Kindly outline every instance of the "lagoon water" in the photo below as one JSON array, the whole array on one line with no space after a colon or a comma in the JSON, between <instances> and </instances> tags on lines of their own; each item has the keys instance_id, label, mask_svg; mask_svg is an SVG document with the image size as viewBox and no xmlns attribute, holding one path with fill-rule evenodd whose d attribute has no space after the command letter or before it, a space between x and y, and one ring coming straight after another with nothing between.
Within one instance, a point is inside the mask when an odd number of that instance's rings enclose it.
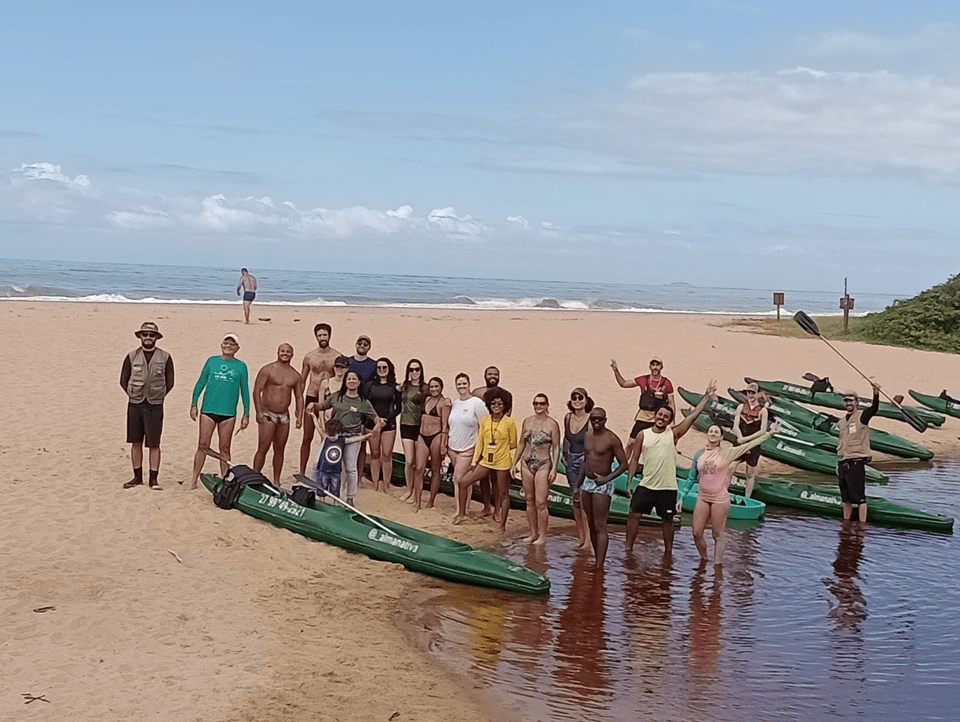
<instances>
[{"instance_id":1,"label":"lagoon water","mask_svg":"<svg viewBox=\"0 0 960 722\"><path fill-rule=\"evenodd\" d=\"M555 533L541 551L515 542L505 552L549 577L553 588L547 598L528 598L438 582L408 601L406 614L419 642L439 661L495 697L499 705L524 720L694 719L699 720L954 720L960 708L960 592L960 537L867 525L863 530L829 519L771 508L762 524L730 534L723 572L699 563L688 525L679 530L672 564L663 560L659 529L642 528L633 557L624 555L622 528L613 532L605 575L596 575L569 535ZM891 470L890 486L869 488L867 492L956 517L960 509L960 458L913 470Z\"/></svg>"}]
</instances>

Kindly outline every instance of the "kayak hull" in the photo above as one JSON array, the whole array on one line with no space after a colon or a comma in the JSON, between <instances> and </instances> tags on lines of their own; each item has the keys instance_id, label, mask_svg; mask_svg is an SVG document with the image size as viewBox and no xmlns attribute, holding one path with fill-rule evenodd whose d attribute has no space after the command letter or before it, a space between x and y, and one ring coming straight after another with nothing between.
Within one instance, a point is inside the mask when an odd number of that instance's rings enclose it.
<instances>
[{"instance_id":1,"label":"kayak hull","mask_svg":"<svg viewBox=\"0 0 960 722\"><path fill-rule=\"evenodd\" d=\"M924 406L942 414L946 414L955 417L960 418L960 404L942 398L937 396L922 394L911 389L907 391L913 399Z\"/></svg>"}]
</instances>

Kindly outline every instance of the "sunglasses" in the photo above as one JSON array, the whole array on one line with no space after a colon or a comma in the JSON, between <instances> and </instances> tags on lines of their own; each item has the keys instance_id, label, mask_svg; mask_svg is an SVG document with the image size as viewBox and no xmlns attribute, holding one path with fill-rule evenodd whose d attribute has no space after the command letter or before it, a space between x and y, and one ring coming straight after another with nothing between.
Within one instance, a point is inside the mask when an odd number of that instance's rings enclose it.
<instances>
[{"instance_id":1,"label":"sunglasses","mask_svg":"<svg viewBox=\"0 0 960 722\"><path fill-rule=\"evenodd\" d=\"M545 401L533 401L533 406L547 406L547 402Z\"/></svg>"},{"instance_id":2,"label":"sunglasses","mask_svg":"<svg viewBox=\"0 0 960 722\"><path fill-rule=\"evenodd\" d=\"M423 370L419 367L411 367L408 371L412 373L414 372L419 373Z\"/></svg>"},{"instance_id":3,"label":"sunglasses","mask_svg":"<svg viewBox=\"0 0 960 722\"><path fill-rule=\"evenodd\" d=\"M585 400L584 396L580 394L572 394L570 398L573 401L578 401Z\"/></svg>"},{"instance_id":4,"label":"sunglasses","mask_svg":"<svg viewBox=\"0 0 960 722\"><path fill-rule=\"evenodd\" d=\"M140 338L153 338L153 339L157 338L157 334L156 334L152 332L142 332L139 334Z\"/></svg>"},{"instance_id":5,"label":"sunglasses","mask_svg":"<svg viewBox=\"0 0 960 722\"><path fill-rule=\"evenodd\" d=\"M389 370L389 366L388 366L384 364L380 364L376 366L378 370Z\"/></svg>"}]
</instances>

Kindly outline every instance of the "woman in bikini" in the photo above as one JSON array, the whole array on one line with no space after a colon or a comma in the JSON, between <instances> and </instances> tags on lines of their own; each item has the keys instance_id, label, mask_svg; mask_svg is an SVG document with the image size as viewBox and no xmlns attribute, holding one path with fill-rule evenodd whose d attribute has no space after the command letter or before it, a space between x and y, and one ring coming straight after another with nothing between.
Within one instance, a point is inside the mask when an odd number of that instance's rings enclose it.
<instances>
[{"instance_id":1,"label":"woman in bikini","mask_svg":"<svg viewBox=\"0 0 960 722\"><path fill-rule=\"evenodd\" d=\"M768 423L768 411L762 400L758 384L752 382L742 391L746 400L736 408L733 428L738 444L744 443L748 438L752 438L754 434L766 432ZM757 474L760 455L760 449L755 446L741 459L746 465L745 497L751 497Z\"/></svg>"},{"instance_id":2,"label":"woman in bikini","mask_svg":"<svg viewBox=\"0 0 960 722\"><path fill-rule=\"evenodd\" d=\"M455 383L459 398L452 400L448 423L449 430L448 434L447 453L452 466L456 500L459 501L459 487L457 483L470 466L474 451L480 424L488 412L482 400L471 393L470 379L467 374L461 373L456 376ZM486 516L492 513L492 508L488 506L484 510Z\"/></svg>"},{"instance_id":3,"label":"woman in bikini","mask_svg":"<svg viewBox=\"0 0 960 722\"><path fill-rule=\"evenodd\" d=\"M459 481L458 513L452 523L459 524L464 520L472 485L494 470L499 494L494 519L498 524L501 532L505 534L510 501L509 490L514 453L517 446L517 428L514 420L505 414L505 409L512 407L512 395L502 388L494 387L485 392L484 401L489 413L481 423L471 466Z\"/></svg>"},{"instance_id":4,"label":"woman in bikini","mask_svg":"<svg viewBox=\"0 0 960 722\"><path fill-rule=\"evenodd\" d=\"M533 399L534 414L523 420L519 437L519 444L516 454L516 465L519 469L526 500L526 515L531 532L523 541L539 545L545 544L549 517L547 502L550 486L556 477L559 453L561 445L559 424L549 414L549 400L545 394L539 393Z\"/></svg>"},{"instance_id":5,"label":"woman in bikini","mask_svg":"<svg viewBox=\"0 0 960 722\"><path fill-rule=\"evenodd\" d=\"M769 431L756 433L746 438L742 444L732 447L721 447L723 431L716 423L707 430L707 446L694 454L684 493L696 482L700 484L693 516L693 533L695 543L703 561L708 561L707 545L704 536L707 523L711 526L714 543L714 566L721 566L725 547L725 530L730 503L729 484L739 458L771 437L779 428L775 422Z\"/></svg>"},{"instance_id":6,"label":"woman in bikini","mask_svg":"<svg viewBox=\"0 0 960 722\"><path fill-rule=\"evenodd\" d=\"M578 387L572 391L567 406L569 412L565 415L563 424L564 432L562 454L568 485L571 491L575 523L580 542L577 549L589 549L591 545L588 525L581 505L580 490L584 477L583 468L586 435L589 429L589 413L594 407L594 402L583 388Z\"/></svg>"},{"instance_id":7,"label":"woman in bikini","mask_svg":"<svg viewBox=\"0 0 960 722\"><path fill-rule=\"evenodd\" d=\"M397 417L400 412L401 398L396 382L395 366L389 358L382 357L376 360L375 377L364 386L365 396L371 403L378 416L384 420L383 426L378 430L374 429L370 438L371 457L370 462L370 471L375 490L387 493L389 489L393 470L393 461L392 457L397 431Z\"/></svg>"},{"instance_id":8,"label":"woman in bikini","mask_svg":"<svg viewBox=\"0 0 960 722\"><path fill-rule=\"evenodd\" d=\"M428 384L428 396L423 402L419 434L416 444L416 465L414 495L415 510L420 511L425 470L429 460L431 468L431 477L430 494L426 508L433 508L440 484L440 467L442 459L446 454L448 433L448 418L451 406L451 401L442 395L443 383L439 377L432 377Z\"/></svg>"},{"instance_id":9,"label":"woman in bikini","mask_svg":"<svg viewBox=\"0 0 960 722\"><path fill-rule=\"evenodd\" d=\"M427 387L424 382L423 365L419 359L414 358L409 360L406 366L404 381L400 387L401 399L401 409L399 423L399 430L404 457L405 488L400 499L404 501L413 502L414 482L416 475L416 447L419 434L423 402L427 395Z\"/></svg>"}]
</instances>

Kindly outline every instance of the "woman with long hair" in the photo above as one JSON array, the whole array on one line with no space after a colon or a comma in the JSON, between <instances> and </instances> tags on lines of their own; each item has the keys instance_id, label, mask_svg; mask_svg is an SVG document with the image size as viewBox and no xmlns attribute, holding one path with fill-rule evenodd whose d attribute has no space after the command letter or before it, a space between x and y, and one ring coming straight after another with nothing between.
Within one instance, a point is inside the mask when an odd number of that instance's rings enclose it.
<instances>
[{"instance_id":1,"label":"woman with long hair","mask_svg":"<svg viewBox=\"0 0 960 722\"><path fill-rule=\"evenodd\" d=\"M428 383L428 396L423 402L420 428L416 445L416 465L414 499L415 510L420 511L425 469L429 460L431 468L431 487L427 508L433 508L440 484L440 469L442 458L446 455L448 434L448 418L452 402L442 395L444 384L440 377L432 377Z\"/></svg>"},{"instance_id":2,"label":"woman with long hair","mask_svg":"<svg viewBox=\"0 0 960 722\"><path fill-rule=\"evenodd\" d=\"M584 478L583 467L586 435L589 431L589 414L595 405L584 388L576 387L571 393L567 403L568 413L564 415L563 426L564 432L562 454L567 482L571 492L575 523L579 540L578 549L590 549L591 545L589 530L581 503L581 488Z\"/></svg>"},{"instance_id":3,"label":"woman with long hair","mask_svg":"<svg viewBox=\"0 0 960 722\"><path fill-rule=\"evenodd\" d=\"M424 381L424 371L422 361L413 357L406 365L404 380L400 387L401 405L399 428L404 457L405 490L401 497L403 501L412 501L416 468L416 447L422 413L422 405L427 395L427 387Z\"/></svg>"},{"instance_id":4,"label":"woman with long hair","mask_svg":"<svg viewBox=\"0 0 960 722\"><path fill-rule=\"evenodd\" d=\"M707 545L704 536L707 523L711 526L714 543L714 566L721 566L725 547L725 529L730 505L729 484L739 458L769 438L780 429L775 422L767 432L759 431L746 438L742 444L731 447L722 447L723 431L717 424L711 425L707 432L707 446L694 454L684 494L695 481L699 483L698 495L693 514L693 534L695 543L702 560L708 561Z\"/></svg>"},{"instance_id":5,"label":"woman with long hair","mask_svg":"<svg viewBox=\"0 0 960 722\"><path fill-rule=\"evenodd\" d=\"M505 410L512 407L512 395L502 388L494 387L485 392L484 401L489 413L483 420L479 430L471 467L460 480L458 513L454 520L455 525L461 523L466 516L466 508L472 485L494 471L499 494L494 519L499 525L501 533L505 533L510 501L509 488L511 479L510 474L518 441L516 425L512 418L506 415Z\"/></svg>"},{"instance_id":6,"label":"woman with long hair","mask_svg":"<svg viewBox=\"0 0 960 722\"><path fill-rule=\"evenodd\" d=\"M400 413L401 401L400 391L397 387L395 367L390 358L382 357L376 360L375 376L364 387L364 394L373 407L376 413L384 422L382 427L373 430L370 439L370 473L375 489L387 493L390 486L393 467L392 453L394 448L397 430L397 417Z\"/></svg>"},{"instance_id":7,"label":"woman with long hair","mask_svg":"<svg viewBox=\"0 0 960 722\"><path fill-rule=\"evenodd\" d=\"M519 436L519 444L516 454L516 466L519 470L526 498L526 515L531 532L523 541L539 545L545 544L549 517L547 502L550 486L556 477L559 453L561 445L559 424L549 414L549 400L546 394L539 393L533 397L533 415L523 419Z\"/></svg>"}]
</instances>

